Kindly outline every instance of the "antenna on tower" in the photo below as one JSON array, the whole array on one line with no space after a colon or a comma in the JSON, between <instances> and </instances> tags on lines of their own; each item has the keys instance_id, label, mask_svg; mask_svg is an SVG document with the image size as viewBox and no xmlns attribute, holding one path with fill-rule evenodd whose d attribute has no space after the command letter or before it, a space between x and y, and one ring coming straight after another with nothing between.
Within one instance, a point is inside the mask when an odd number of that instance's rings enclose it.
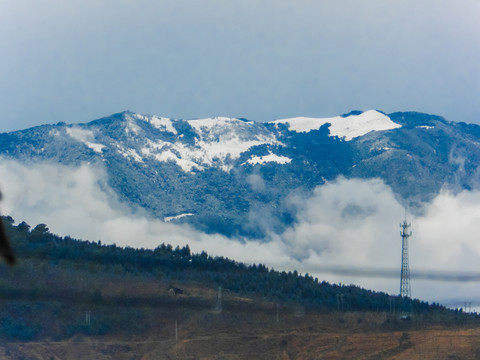
<instances>
[{"instance_id":1,"label":"antenna on tower","mask_svg":"<svg viewBox=\"0 0 480 360\"><path fill-rule=\"evenodd\" d=\"M400 234L402 238L402 263L400 285L400 296L405 297L411 297L410 274L409 266L408 243L408 238L413 234L409 229L411 226L411 224L408 224L406 218L406 208L405 210L405 218L404 222L399 225L401 229Z\"/></svg>"}]
</instances>

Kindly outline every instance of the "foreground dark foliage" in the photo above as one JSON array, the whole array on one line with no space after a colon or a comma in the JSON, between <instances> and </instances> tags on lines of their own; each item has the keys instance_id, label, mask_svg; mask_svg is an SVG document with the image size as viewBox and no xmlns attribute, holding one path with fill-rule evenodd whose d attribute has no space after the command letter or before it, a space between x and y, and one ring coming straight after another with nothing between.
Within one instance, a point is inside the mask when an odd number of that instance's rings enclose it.
<instances>
[{"instance_id":1,"label":"foreground dark foliage","mask_svg":"<svg viewBox=\"0 0 480 360\"><path fill-rule=\"evenodd\" d=\"M163 244L152 250L127 248L57 236L49 232L47 225L41 224L32 229L25 222L15 225L12 218L4 216L3 221L19 263L15 268L0 267L0 338L22 340L26 341L38 338L66 338L76 334L101 335L112 333L138 334L154 326L153 319L160 319L163 313L183 310L183 314L212 308L212 299L196 294L173 296L168 293L168 284L192 284L201 289L216 289L221 286L225 293L251 300L244 302L224 298L223 309L248 313L271 311L279 303L282 309L298 309L302 311L327 312L341 310L337 295L343 295L343 311L373 311L392 312L393 298L387 294L367 290L354 286L335 285L295 272L278 272L261 265L248 266L222 257L212 257L205 253L192 254L188 246L181 248ZM395 297L395 310L398 314L407 313L432 321L450 321L455 323L472 321L472 317L457 311L448 310L438 304L430 304L417 300ZM397 318L391 317L385 323L385 327L397 325ZM95 321L91 321L85 316L93 311Z\"/></svg>"}]
</instances>

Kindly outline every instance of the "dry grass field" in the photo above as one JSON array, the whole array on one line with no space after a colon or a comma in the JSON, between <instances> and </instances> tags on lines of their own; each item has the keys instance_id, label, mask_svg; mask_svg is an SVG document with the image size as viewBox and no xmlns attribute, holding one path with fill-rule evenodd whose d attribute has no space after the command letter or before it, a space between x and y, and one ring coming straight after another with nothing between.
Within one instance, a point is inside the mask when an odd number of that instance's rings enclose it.
<instances>
[{"instance_id":1,"label":"dry grass field","mask_svg":"<svg viewBox=\"0 0 480 360\"><path fill-rule=\"evenodd\" d=\"M163 359L283 359L406 359L410 360L467 359L480 359L480 328L475 327L453 328L438 326L427 326L417 322L408 324L403 330L385 329L386 313L336 313L322 314L305 312L304 316L283 312L277 320L275 310L267 314L268 306L261 311L253 313L225 310L219 313L212 310L172 309L158 309L152 321L158 325L155 329L137 336L92 336L78 335L63 341L8 342L0 344L0 359L114 359L123 360L140 359L144 360Z\"/></svg>"}]
</instances>

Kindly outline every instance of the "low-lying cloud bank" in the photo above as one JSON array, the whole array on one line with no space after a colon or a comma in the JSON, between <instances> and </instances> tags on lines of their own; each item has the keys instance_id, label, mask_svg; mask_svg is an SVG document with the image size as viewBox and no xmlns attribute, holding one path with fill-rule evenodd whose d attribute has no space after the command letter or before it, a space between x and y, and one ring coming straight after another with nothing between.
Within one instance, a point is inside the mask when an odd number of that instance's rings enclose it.
<instances>
[{"instance_id":1,"label":"low-lying cloud bank","mask_svg":"<svg viewBox=\"0 0 480 360\"><path fill-rule=\"evenodd\" d=\"M194 252L206 251L212 255L219 255L249 263L262 263L279 270L297 270L331 282L350 283L395 294L399 291L399 280L391 276L397 268L400 274L401 244L399 224L405 216L405 210L396 199L391 189L380 180L339 179L316 189L310 197L293 196L290 200L298 211L296 224L281 234L273 234L264 242L247 239L232 239L219 235L204 234L186 225L177 225L150 218L142 209L132 209L121 203L106 183L106 175L102 168L84 164L77 168L48 164L25 165L3 159L0 163L0 183L5 196L1 206L2 213L11 215L16 221L25 221L33 226L43 222L56 234L126 246L154 248L163 242L183 246L188 244ZM480 228L480 191L465 191L455 195L447 192L440 193L425 209L425 215L411 219L413 234L410 240L410 262L412 274L412 296L431 301L448 302L454 306L461 306L465 300L480 304L480 290L475 282L467 282L471 277L456 277L454 281L429 281L421 279L430 269L449 274L461 272L480 273L480 242L477 238ZM379 272L374 269L388 269Z\"/></svg>"}]
</instances>

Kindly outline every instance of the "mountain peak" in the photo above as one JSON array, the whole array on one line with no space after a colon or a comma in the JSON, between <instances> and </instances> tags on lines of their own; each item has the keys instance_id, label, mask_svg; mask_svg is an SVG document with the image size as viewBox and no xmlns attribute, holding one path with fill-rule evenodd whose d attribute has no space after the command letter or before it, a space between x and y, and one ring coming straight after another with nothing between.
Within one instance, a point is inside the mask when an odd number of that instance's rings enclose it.
<instances>
[{"instance_id":1,"label":"mountain peak","mask_svg":"<svg viewBox=\"0 0 480 360\"><path fill-rule=\"evenodd\" d=\"M473 181L480 163L480 126L453 124L431 115L408 112L387 115L374 110L327 118L289 118L266 123L226 117L215 117L186 120L138 114L128 110L84 124L68 124L47 125L11 133L0 134L0 154L3 158L34 162L46 161L69 165L75 165L83 162L103 164L109 177L109 183L122 199L144 207L160 218L189 214L174 221L188 222L206 231L263 235L266 224L259 221L250 228L244 227L259 210L270 209L273 229L281 229L283 221L290 221L289 208L283 199L290 193L302 188L308 191L340 176L348 178L381 178L400 197L417 201L427 198L446 185L468 188ZM328 127L330 134L325 131L314 131L322 126Z\"/></svg>"}]
</instances>

